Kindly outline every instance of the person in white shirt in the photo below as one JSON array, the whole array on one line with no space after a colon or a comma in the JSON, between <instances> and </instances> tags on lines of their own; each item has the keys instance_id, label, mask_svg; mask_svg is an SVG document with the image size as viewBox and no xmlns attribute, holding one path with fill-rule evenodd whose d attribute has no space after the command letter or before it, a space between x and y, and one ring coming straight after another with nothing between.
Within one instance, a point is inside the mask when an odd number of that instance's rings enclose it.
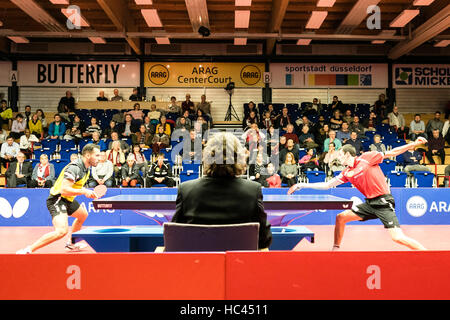
<instances>
[{"instance_id":1,"label":"person in white shirt","mask_svg":"<svg viewBox=\"0 0 450 320\"><path fill-rule=\"evenodd\" d=\"M8 136L6 140L7 141L2 144L0 151L0 161L2 165L6 168L6 164L11 162L15 162L16 160L17 155L20 151L19 144L17 144L14 140L12 136Z\"/></svg>"},{"instance_id":2,"label":"person in white shirt","mask_svg":"<svg viewBox=\"0 0 450 320\"><path fill-rule=\"evenodd\" d=\"M27 122L24 119L23 115L19 113L20 114L17 114L16 118L12 123L12 125L10 135L13 136L14 139L18 139L23 135L25 130L27 126Z\"/></svg>"},{"instance_id":3,"label":"person in white shirt","mask_svg":"<svg viewBox=\"0 0 450 320\"><path fill-rule=\"evenodd\" d=\"M31 155L33 151L33 145L35 142L39 142L39 140L35 135L31 134L29 129L25 129L25 134L20 137L19 146L20 150L26 155L28 159L31 158Z\"/></svg>"},{"instance_id":4,"label":"person in white shirt","mask_svg":"<svg viewBox=\"0 0 450 320\"><path fill-rule=\"evenodd\" d=\"M100 154L100 158L99 162L96 167L91 167L91 176L88 182L88 187L92 188L98 185L105 185L108 187L114 187L114 176L113 178L114 171L114 167L111 161L107 160L106 156L106 152L102 151Z\"/></svg>"}]
</instances>

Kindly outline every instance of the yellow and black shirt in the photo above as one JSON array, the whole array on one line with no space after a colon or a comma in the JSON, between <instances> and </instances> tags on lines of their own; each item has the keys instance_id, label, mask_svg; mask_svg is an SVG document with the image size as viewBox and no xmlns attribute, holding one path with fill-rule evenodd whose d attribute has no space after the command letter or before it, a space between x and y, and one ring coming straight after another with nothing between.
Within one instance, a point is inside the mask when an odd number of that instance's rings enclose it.
<instances>
[{"instance_id":1,"label":"yellow and black shirt","mask_svg":"<svg viewBox=\"0 0 450 320\"><path fill-rule=\"evenodd\" d=\"M90 172L88 168L86 168L81 158L70 163L64 167L53 186L50 190L50 195L55 196L59 195L63 180L67 179L75 182L71 187L77 189L82 189L85 183L88 181ZM61 197L71 202L75 199L75 196L67 197L69 196L63 196Z\"/></svg>"}]
</instances>

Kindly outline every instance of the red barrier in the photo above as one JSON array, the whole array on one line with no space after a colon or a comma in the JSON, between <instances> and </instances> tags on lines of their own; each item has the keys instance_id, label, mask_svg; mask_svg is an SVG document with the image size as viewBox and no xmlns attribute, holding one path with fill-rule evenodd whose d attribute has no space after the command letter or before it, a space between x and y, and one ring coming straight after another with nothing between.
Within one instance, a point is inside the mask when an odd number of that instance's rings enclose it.
<instances>
[{"instance_id":1,"label":"red barrier","mask_svg":"<svg viewBox=\"0 0 450 320\"><path fill-rule=\"evenodd\" d=\"M35 300L46 299L68 299L72 300L85 299L118 299L122 300L133 299L168 299L199 300L224 299L225 253L181 254L170 253L162 254L121 254L44 254L20 255L0 255L0 300L31 299Z\"/></svg>"},{"instance_id":2,"label":"red barrier","mask_svg":"<svg viewBox=\"0 0 450 320\"><path fill-rule=\"evenodd\" d=\"M450 251L428 251L426 252L293 252L227 253L226 266L226 289L225 298L230 300L253 299L269 300L336 299L450 299Z\"/></svg>"}]
</instances>

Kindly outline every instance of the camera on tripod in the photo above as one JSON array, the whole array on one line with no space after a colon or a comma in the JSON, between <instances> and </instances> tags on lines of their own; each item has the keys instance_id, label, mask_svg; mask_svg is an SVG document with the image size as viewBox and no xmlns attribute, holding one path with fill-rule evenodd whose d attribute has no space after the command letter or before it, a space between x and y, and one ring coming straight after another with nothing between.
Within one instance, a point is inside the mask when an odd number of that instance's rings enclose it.
<instances>
[{"instance_id":1,"label":"camera on tripod","mask_svg":"<svg viewBox=\"0 0 450 320\"><path fill-rule=\"evenodd\" d=\"M231 101L234 88L235 88L235 83L233 82L229 82L225 88L224 88L227 92L229 95L229 105L224 121L231 121L233 116L237 121L241 121L240 120L232 104L232 101Z\"/></svg>"}]
</instances>

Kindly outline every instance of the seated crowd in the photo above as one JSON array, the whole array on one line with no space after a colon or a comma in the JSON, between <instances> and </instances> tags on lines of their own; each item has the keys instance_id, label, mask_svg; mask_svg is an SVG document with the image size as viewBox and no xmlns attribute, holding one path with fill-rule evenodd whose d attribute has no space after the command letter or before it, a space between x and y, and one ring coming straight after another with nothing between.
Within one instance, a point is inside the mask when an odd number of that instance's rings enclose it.
<instances>
[{"instance_id":1,"label":"seated crowd","mask_svg":"<svg viewBox=\"0 0 450 320\"><path fill-rule=\"evenodd\" d=\"M172 135L176 129L188 132L191 142L184 142L184 147L190 147L189 156L191 160L202 158L194 147L199 136L201 148L207 139L206 132L212 126L211 107L203 94L201 102L195 106L188 93L180 108L174 96L167 110L158 110L154 103L149 110L141 110L137 101L132 110L114 113L108 121L91 116L88 121L80 116L76 109L68 108L64 103L71 101L69 92L60 104L63 112L55 115L53 121L48 123L41 109L31 114L31 106L26 106L24 114L17 114L11 124L9 133L0 128L0 157L1 165L6 168L7 186L51 187L56 179L55 169L47 154L40 155L39 163L32 168L31 163L24 160L32 158L34 150L43 139L74 140L77 145L84 141L99 144L101 151L101 160L98 166L92 169L88 186L93 187L101 183L109 187L129 187L176 186L173 165L164 151L171 146ZM362 116L344 104L335 96L331 105L322 104L318 98L294 113L286 106L277 111L271 103L260 110L252 101L244 109L242 128L244 132L241 137L246 148L249 159L247 178L257 181L264 187L292 186L305 176L307 171L325 171L329 177L344 169L337 159L337 151L347 143L355 147L357 154L361 154L365 151L376 151L385 152L389 146L378 129L381 124L396 139L415 139L420 136L428 138L428 150L411 150L404 155L404 171L430 171L421 161L424 155L433 164L435 154L445 163L445 142L450 140L449 126L440 119L440 112L436 112L434 118L425 125L418 113L408 127L397 106L390 107L383 94ZM0 124L8 123L12 118L3 102ZM129 100L141 101L135 90ZM117 90L112 100L121 98ZM145 156L145 151L150 149L152 157ZM98 101L106 99L101 91Z\"/></svg>"}]
</instances>

